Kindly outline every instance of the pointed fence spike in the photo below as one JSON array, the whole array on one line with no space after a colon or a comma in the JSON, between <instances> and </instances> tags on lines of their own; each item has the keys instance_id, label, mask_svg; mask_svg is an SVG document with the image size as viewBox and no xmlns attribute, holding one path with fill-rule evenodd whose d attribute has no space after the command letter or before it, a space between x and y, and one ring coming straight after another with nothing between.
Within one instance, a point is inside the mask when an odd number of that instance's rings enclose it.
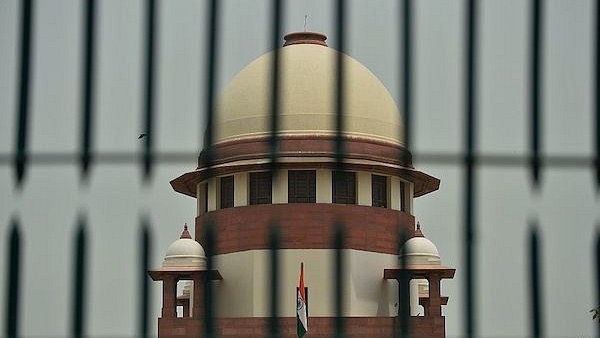
<instances>
[{"instance_id":1,"label":"pointed fence spike","mask_svg":"<svg viewBox=\"0 0 600 338\"><path fill-rule=\"evenodd\" d=\"M405 248L404 243L409 239L409 235L407 231L406 227L400 227L400 231L398 232L399 264L400 271L398 281L399 285L398 302L398 313L399 337L404 338L410 338L410 323L409 319L410 315L410 275L407 269L408 265L407 258L405 254Z\"/></svg>"},{"instance_id":2,"label":"pointed fence spike","mask_svg":"<svg viewBox=\"0 0 600 338\"><path fill-rule=\"evenodd\" d=\"M215 336L214 314L215 296L211 282L208 279L204 285L204 337L209 338L214 338ZM216 253L216 245L215 224L210 220L205 226L203 236L205 251L206 254L207 270L211 272L214 268L214 256Z\"/></svg>"},{"instance_id":3,"label":"pointed fence spike","mask_svg":"<svg viewBox=\"0 0 600 338\"><path fill-rule=\"evenodd\" d=\"M6 318L5 325L5 335L9 338L14 338L18 337L19 311L20 285L21 249L21 244L20 225L18 219L14 218L12 221L8 242L7 263L7 272L6 276L8 280L6 291L6 303L5 314Z\"/></svg>"},{"instance_id":4,"label":"pointed fence spike","mask_svg":"<svg viewBox=\"0 0 600 338\"><path fill-rule=\"evenodd\" d=\"M279 297L278 297L280 289L280 259L279 255L280 243L280 229L275 223L270 227L269 234L269 249L270 267L268 277L271 283L267 283L268 287L267 293L269 296L270 311L269 326L269 336L272 338L278 338L280 333L279 328L280 324L279 317Z\"/></svg>"},{"instance_id":5,"label":"pointed fence spike","mask_svg":"<svg viewBox=\"0 0 600 338\"><path fill-rule=\"evenodd\" d=\"M530 221L529 240L530 258L529 267L530 291L531 301L530 305L531 313L531 333L533 338L540 338L542 335L542 297L543 293L541 275L541 253L538 224L536 220Z\"/></svg>"},{"instance_id":6,"label":"pointed fence spike","mask_svg":"<svg viewBox=\"0 0 600 338\"><path fill-rule=\"evenodd\" d=\"M150 282L148 274L150 267L151 239L150 222L147 217L143 217L141 221L139 241L139 263L140 269L138 273L139 275L139 321L139 337L144 338L149 337L149 322L151 305L150 290Z\"/></svg>"},{"instance_id":7,"label":"pointed fence spike","mask_svg":"<svg viewBox=\"0 0 600 338\"><path fill-rule=\"evenodd\" d=\"M80 215L79 218L74 243L73 270L73 284L71 288L73 290L72 299L72 312L71 316L72 320L72 330L71 335L75 338L80 338L84 336L86 305L86 273L87 251L86 224L86 219L84 215Z\"/></svg>"},{"instance_id":8,"label":"pointed fence spike","mask_svg":"<svg viewBox=\"0 0 600 338\"><path fill-rule=\"evenodd\" d=\"M345 336L345 331L343 313L344 305L343 296L345 293L345 286L343 278L345 272L344 259L344 245L345 247L344 238L344 226L340 223L336 223L334 227L333 248L334 248L333 263L335 271L335 275L333 279L333 289L335 290L334 305L336 319L335 317L334 338L341 338Z\"/></svg>"},{"instance_id":9,"label":"pointed fence spike","mask_svg":"<svg viewBox=\"0 0 600 338\"><path fill-rule=\"evenodd\" d=\"M595 309L600 309L600 221L598 221L596 225L596 238L595 242L594 255L595 255L594 259L596 278L596 285L595 283L596 291L596 300ZM600 321L595 324L597 337L600 337ZM599 311L595 311L594 316L597 317L600 313ZM593 311L595 310L590 310Z\"/></svg>"}]
</instances>

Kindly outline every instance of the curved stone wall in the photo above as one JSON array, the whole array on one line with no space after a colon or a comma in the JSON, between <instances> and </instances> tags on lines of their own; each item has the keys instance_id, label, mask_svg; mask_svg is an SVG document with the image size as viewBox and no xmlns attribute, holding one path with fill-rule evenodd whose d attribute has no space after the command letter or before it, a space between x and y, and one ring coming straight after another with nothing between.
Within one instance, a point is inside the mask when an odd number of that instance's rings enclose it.
<instances>
[{"instance_id":1,"label":"curved stone wall","mask_svg":"<svg viewBox=\"0 0 600 338\"><path fill-rule=\"evenodd\" d=\"M345 232L345 248L381 253L398 254L398 234L404 230L410 238L414 229L414 217L406 213L390 209L354 205L319 203L290 203L283 204L257 205L223 209L207 213L196 218L196 239L206 248L206 242L204 238L206 224L213 222L216 226L216 254L222 254L249 250L268 249L269 228L276 223L281 229L280 249L330 249L337 224L343 224Z\"/></svg>"}]
</instances>

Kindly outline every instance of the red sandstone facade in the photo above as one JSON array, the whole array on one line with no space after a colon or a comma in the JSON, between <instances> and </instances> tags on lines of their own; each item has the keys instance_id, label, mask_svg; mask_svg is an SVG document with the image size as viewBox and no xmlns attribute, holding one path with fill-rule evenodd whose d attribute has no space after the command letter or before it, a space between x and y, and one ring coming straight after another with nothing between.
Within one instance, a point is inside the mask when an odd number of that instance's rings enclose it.
<instances>
[{"instance_id":1,"label":"red sandstone facade","mask_svg":"<svg viewBox=\"0 0 600 338\"><path fill-rule=\"evenodd\" d=\"M216 235L216 254L220 254L269 248L268 243L270 224L276 224L280 227L281 236L280 249L331 249L336 224L344 224L345 248L373 252L398 254L398 235L404 231L408 237L413 237L414 217L405 213L390 209L351 205L314 203L296 203L292 204L257 205L219 210L196 218L196 239L204 246L205 223L210 222L219 226Z\"/></svg>"},{"instance_id":2,"label":"red sandstone facade","mask_svg":"<svg viewBox=\"0 0 600 338\"><path fill-rule=\"evenodd\" d=\"M398 337L400 329L398 323L398 319L394 317L345 317L344 322L344 337L351 338L391 338ZM230 338L252 338L269 336L269 318L215 318L214 323L214 329L217 337ZM161 319L159 321L159 331L162 337L201 337L205 328L200 320L189 318ZM434 317L410 317L409 321L412 337L445 337L445 319L442 315ZM335 318L327 317L310 317L310 330L305 337L324 338L330 338L335 336ZM285 317L279 319L279 338L296 338L296 317Z\"/></svg>"}]
</instances>

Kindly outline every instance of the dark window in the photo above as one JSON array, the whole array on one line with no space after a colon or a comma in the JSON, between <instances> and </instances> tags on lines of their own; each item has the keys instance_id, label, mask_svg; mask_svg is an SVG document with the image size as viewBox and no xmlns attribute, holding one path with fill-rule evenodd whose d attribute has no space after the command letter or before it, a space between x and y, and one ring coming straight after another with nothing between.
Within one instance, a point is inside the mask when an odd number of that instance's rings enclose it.
<instances>
[{"instance_id":1,"label":"dark window","mask_svg":"<svg viewBox=\"0 0 600 338\"><path fill-rule=\"evenodd\" d=\"M354 172L333 171L332 176L333 194L332 199L333 203L346 204L356 204L356 176Z\"/></svg>"},{"instance_id":2,"label":"dark window","mask_svg":"<svg viewBox=\"0 0 600 338\"><path fill-rule=\"evenodd\" d=\"M406 187L405 189L406 185L405 182L400 182L400 210L402 211L406 211L406 191L405 193Z\"/></svg>"},{"instance_id":3,"label":"dark window","mask_svg":"<svg viewBox=\"0 0 600 338\"><path fill-rule=\"evenodd\" d=\"M378 207L382 207L387 208L387 177L383 176L376 175L372 175L372 206Z\"/></svg>"},{"instance_id":4,"label":"dark window","mask_svg":"<svg viewBox=\"0 0 600 338\"><path fill-rule=\"evenodd\" d=\"M220 182L220 207L221 209L233 207L234 205L234 176L229 176L225 177L221 177Z\"/></svg>"},{"instance_id":5,"label":"dark window","mask_svg":"<svg viewBox=\"0 0 600 338\"><path fill-rule=\"evenodd\" d=\"M201 190L202 188L204 200L203 203L203 209L204 213L208 212L208 184L203 184Z\"/></svg>"},{"instance_id":6,"label":"dark window","mask_svg":"<svg viewBox=\"0 0 600 338\"><path fill-rule=\"evenodd\" d=\"M310 170L290 170L288 173L288 203L316 203L316 171Z\"/></svg>"},{"instance_id":7,"label":"dark window","mask_svg":"<svg viewBox=\"0 0 600 338\"><path fill-rule=\"evenodd\" d=\"M258 172L254 173L250 173L250 205L261 204L268 204L272 203L272 176L270 172Z\"/></svg>"}]
</instances>

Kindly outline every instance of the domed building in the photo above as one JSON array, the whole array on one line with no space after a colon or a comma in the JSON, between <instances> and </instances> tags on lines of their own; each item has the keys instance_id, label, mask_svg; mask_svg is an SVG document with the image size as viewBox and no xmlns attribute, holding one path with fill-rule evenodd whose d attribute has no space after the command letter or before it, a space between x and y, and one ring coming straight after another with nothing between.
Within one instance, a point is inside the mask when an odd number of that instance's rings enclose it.
<instances>
[{"instance_id":1,"label":"domed building","mask_svg":"<svg viewBox=\"0 0 600 338\"><path fill-rule=\"evenodd\" d=\"M284 45L280 50L280 75L277 143L278 159L277 171L271 171L271 72L273 52L261 56L238 73L223 91L217 103L213 131L214 147L208 163L205 149L198 157L198 167L170 181L174 190L197 199L195 241L206 248L208 244L215 246L214 270L207 272L202 251L195 249L198 255L178 258L180 248L192 252L192 247L176 242L170 247L162 267L150 272L155 280L163 280L163 309L159 324L159 337L201 336L203 303L200 284L212 281L215 298L215 328L219 337L249 337L266 336L269 315L269 229L274 225L279 226L281 237L279 245L280 279L279 309L282 337L296 337L296 295L300 265L304 264L304 281L307 293L308 325L307 337L327 337L332 335L335 312L333 304L334 291L333 239L337 224L344 228L343 315L346 319L346 335L350 337L393 337L397 329L398 299L399 253L398 234L403 232L411 236L400 253L407 255L408 268L414 267L412 277L429 288L429 296L412 292L410 301L425 308L420 317L413 309L414 337L444 337L445 331L441 307L448 299L439 295L439 279L452 278L454 270L442 266L436 249L415 241L416 237L426 240L415 226L413 199L439 189L440 180L414 168L410 154L404 146L404 128L401 116L391 95L372 72L348 55L342 55L344 73L343 108L344 123L341 135L344 153L343 166L338 165L336 154L336 64L339 52L327 46L325 36L319 33L300 32L286 35ZM176 280L191 280L193 286L187 288L192 310L177 318ZM208 243L204 235L211 224L215 226L214 243ZM192 271L191 278L174 273L178 269ZM170 271L173 280L165 287L165 269ZM180 265L184 261L195 266Z\"/></svg>"}]
</instances>

